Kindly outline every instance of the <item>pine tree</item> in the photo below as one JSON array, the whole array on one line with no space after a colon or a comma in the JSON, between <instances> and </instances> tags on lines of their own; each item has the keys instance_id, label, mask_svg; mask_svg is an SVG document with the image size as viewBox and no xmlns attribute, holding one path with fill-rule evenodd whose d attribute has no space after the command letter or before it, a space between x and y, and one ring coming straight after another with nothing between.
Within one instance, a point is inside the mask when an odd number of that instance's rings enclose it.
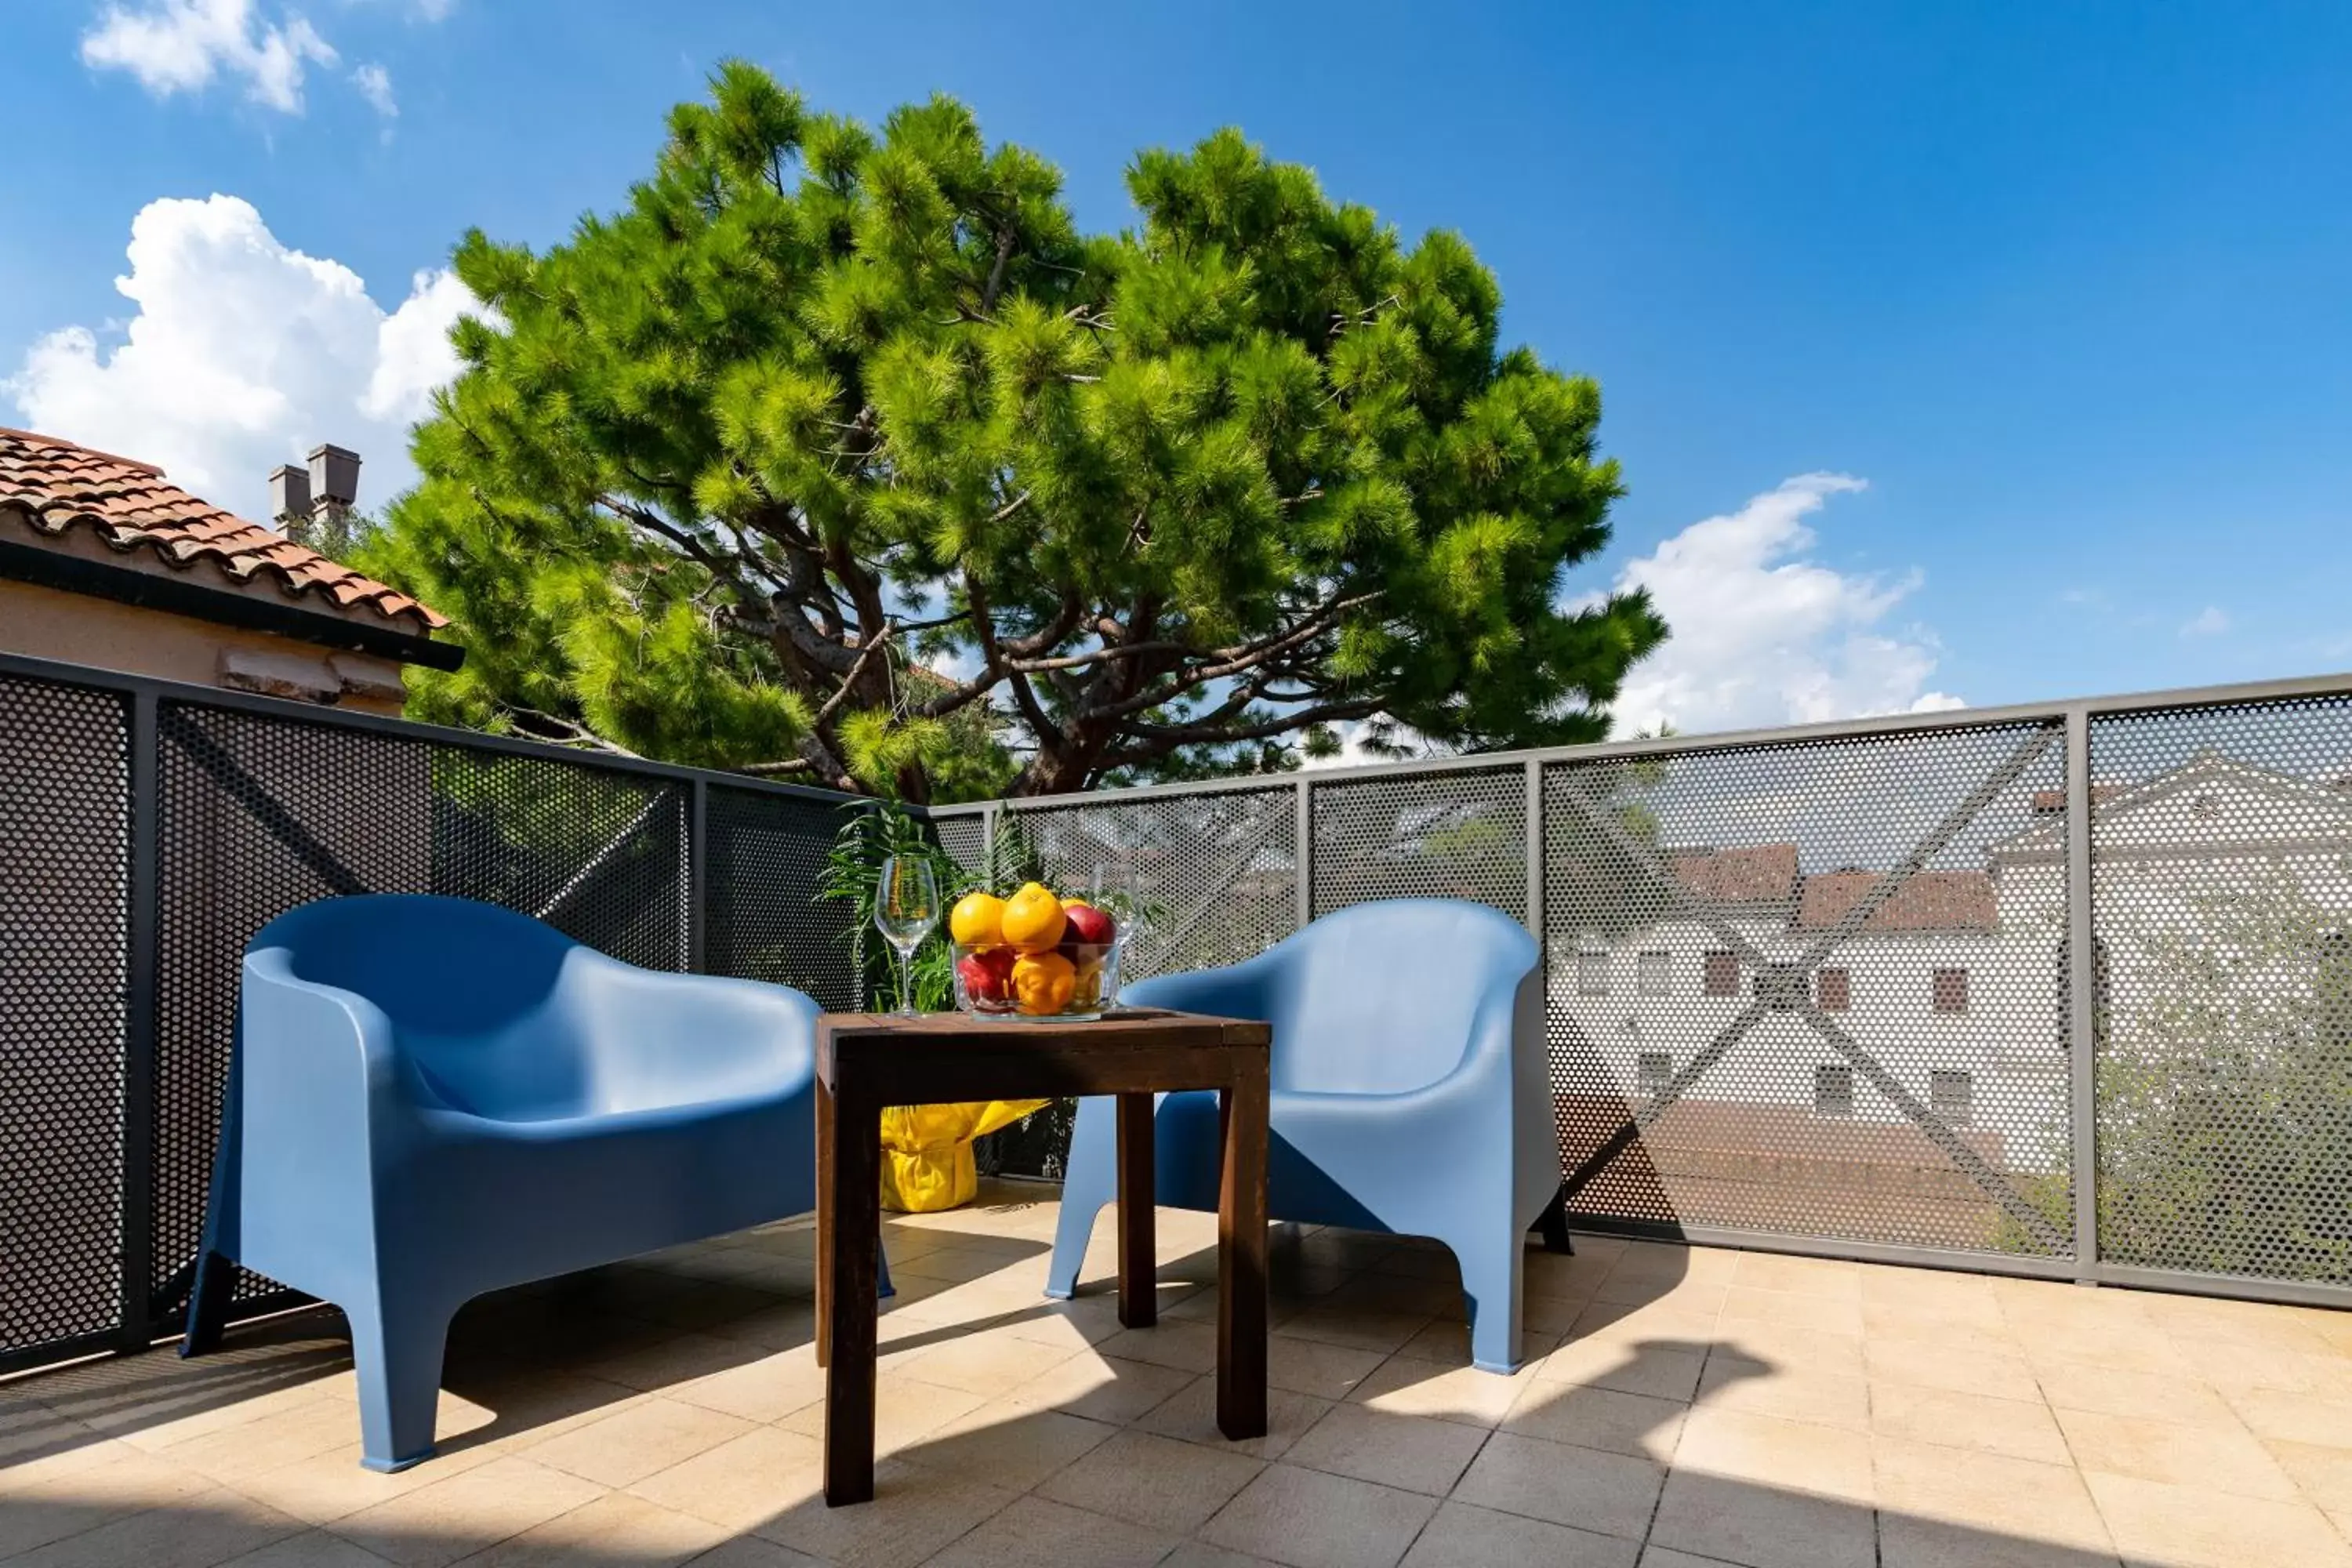
<instances>
[{"instance_id":1,"label":"pine tree","mask_svg":"<svg viewBox=\"0 0 2352 1568\"><path fill-rule=\"evenodd\" d=\"M1498 342L1499 287L1457 235L1433 231L1409 247L1368 208L1328 200L1307 168L1270 161L1235 131L1135 158L1127 181L1141 221L1118 235L1082 235L1061 200L1057 171L1028 150L986 143L971 112L945 97L896 110L877 132L808 105L753 66L726 64L708 100L677 107L657 167L625 207L541 253L468 234L455 265L488 310L454 333L467 368L414 443L423 484L395 505L368 563L457 619L469 660L418 694L433 716L924 799L1291 764L1351 720L1463 750L1598 739L1623 671L1665 635L1643 595L1589 595L1565 610L1566 574L1604 544L1619 470L1596 454L1600 390Z\"/></svg>"}]
</instances>

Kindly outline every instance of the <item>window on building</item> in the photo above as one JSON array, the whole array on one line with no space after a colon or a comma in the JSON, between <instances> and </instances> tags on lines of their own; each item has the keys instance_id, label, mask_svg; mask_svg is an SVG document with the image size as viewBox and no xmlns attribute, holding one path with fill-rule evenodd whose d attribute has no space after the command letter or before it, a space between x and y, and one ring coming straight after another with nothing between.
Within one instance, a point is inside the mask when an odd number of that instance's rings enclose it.
<instances>
[{"instance_id":1,"label":"window on building","mask_svg":"<svg viewBox=\"0 0 2352 1568\"><path fill-rule=\"evenodd\" d=\"M1814 1068L1813 1109L1815 1115L1826 1117L1852 1117L1854 1112L1853 1075L1852 1067L1841 1065L1821 1065Z\"/></svg>"},{"instance_id":2,"label":"window on building","mask_svg":"<svg viewBox=\"0 0 2352 1568\"><path fill-rule=\"evenodd\" d=\"M1669 994L1671 988L1671 953L1662 951L1649 951L1639 954L1639 988L1642 994L1654 996Z\"/></svg>"},{"instance_id":3,"label":"window on building","mask_svg":"<svg viewBox=\"0 0 2352 1568\"><path fill-rule=\"evenodd\" d=\"M1588 996L1602 996L1608 994L1608 952L1601 950L1585 950L1577 953L1576 969L1580 994Z\"/></svg>"},{"instance_id":4,"label":"window on building","mask_svg":"<svg viewBox=\"0 0 2352 1568\"><path fill-rule=\"evenodd\" d=\"M1969 971L1963 967L1937 967L1932 972L1932 1005L1935 1012L1941 1014L1959 1014L1968 1012Z\"/></svg>"},{"instance_id":5,"label":"window on building","mask_svg":"<svg viewBox=\"0 0 2352 1568\"><path fill-rule=\"evenodd\" d=\"M1725 950L1706 952L1704 962L1704 993L1709 996L1736 996L1738 993L1739 966L1736 955Z\"/></svg>"},{"instance_id":6,"label":"window on building","mask_svg":"<svg viewBox=\"0 0 2352 1568\"><path fill-rule=\"evenodd\" d=\"M1640 1052L1636 1059L1636 1087L1643 1092L1654 1095L1667 1087L1673 1079L1674 1059L1670 1052Z\"/></svg>"},{"instance_id":7,"label":"window on building","mask_svg":"<svg viewBox=\"0 0 2352 1568\"><path fill-rule=\"evenodd\" d=\"M1849 969L1842 967L1818 969L1815 974L1815 999L1817 1007L1823 1012L1845 1012L1851 1008L1851 977Z\"/></svg>"},{"instance_id":8,"label":"window on building","mask_svg":"<svg viewBox=\"0 0 2352 1568\"><path fill-rule=\"evenodd\" d=\"M1930 1109L1939 1120L1951 1126L1969 1125L1973 1120L1973 1077L1969 1071L1938 1069L1930 1072Z\"/></svg>"}]
</instances>

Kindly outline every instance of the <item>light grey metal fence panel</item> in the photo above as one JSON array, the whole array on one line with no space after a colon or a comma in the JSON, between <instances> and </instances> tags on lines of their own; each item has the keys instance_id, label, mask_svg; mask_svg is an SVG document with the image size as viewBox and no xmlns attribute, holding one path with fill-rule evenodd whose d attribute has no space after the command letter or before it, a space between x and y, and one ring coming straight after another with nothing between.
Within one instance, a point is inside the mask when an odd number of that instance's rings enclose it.
<instances>
[{"instance_id":1,"label":"light grey metal fence panel","mask_svg":"<svg viewBox=\"0 0 2352 1568\"><path fill-rule=\"evenodd\" d=\"M2352 697L2333 697L2095 716L2092 730L2096 1085L2101 1260L2119 1266L2352 1286Z\"/></svg>"},{"instance_id":2,"label":"light grey metal fence panel","mask_svg":"<svg viewBox=\"0 0 2352 1568\"><path fill-rule=\"evenodd\" d=\"M1872 1245L2063 1258L2072 1247L2063 942L2066 920L2062 731L2052 720L1549 763L1544 783L1548 1030L1571 1215L1633 1228L1753 1231Z\"/></svg>"},{"instance_id":3,"label":"light grey metal fence panel","mask_svg":"<svg viewBox=\"0 0 2352 1568\"><path fill-rule=\"evenodd\" d=\"M1455 898L1486 903L1523 921L1527 913L1527 805L1524 766L1486 767L1465 763L1458 771L1390 775L1353 782L1313 782L1313 910L1317 917L1356 903L1399 897Z\"/></svg>"},{"instance_id":4,"label":"light grey metal fence panel","mask_svg":"<svg viewBox=\"0 0 2352 1568\"><path fill-rule=\"evenodd\" d=\"M971 814L943 816L934 819L933 829L942 848L960 865L975 875L985 874L988 845L987 817L977 812Z\"/></svg>"},{"instance_id":5,"label":"light grey metal fence panel","mask_svg":"<svg viewBox=\"0 0 2352 1568\"><path fill-rule=\"evenodd\" d=\"M1060 890L1082 895L1096 890L1131 898L1145 912L1121 965L1124 979L1232 963L1260 952L1296 929L1297 846L1294 794L1287 788L1253 788L1223 793L1191 791L1153 797L1122 796L1109 801L1019 809L1009 817L1050 881Z\"/></svg>"},{"instance_id":6,"label":"light grey metal fence panel","mask_svg":"<svg viewBox=\"0 0 2352 1568\"><path fill-rule=\"evenodd\" d=\"M112 1329L120 1321L123 1107L129 952L129 702L120 694L0 677L0 1364Z\"/></svg>"}]
</instances>

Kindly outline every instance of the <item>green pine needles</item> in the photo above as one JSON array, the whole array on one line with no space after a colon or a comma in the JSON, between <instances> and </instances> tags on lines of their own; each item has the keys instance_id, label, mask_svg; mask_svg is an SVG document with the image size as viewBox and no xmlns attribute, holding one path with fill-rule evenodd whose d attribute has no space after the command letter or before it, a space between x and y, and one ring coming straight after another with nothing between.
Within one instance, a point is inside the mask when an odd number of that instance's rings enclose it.
<instances>
[{"instance_id":1,"label":"green pine needles","mask_svg":"<svg viewBox=\"0 0 2352 1568\"><path fill-rule=\"evenodd\" d=\"M1231 129L1186 152L1142 153L1128 173L1139 222L1120 234L1081 234L1042 157L984 141L970 110L944 97L895 110L877 132L810 107L754 66L727 64L707 101L677 107L658 164L625 205L541 253L467 235L456 267L488 310L453 334L467 368L415 437L422 479L366 548L367 566L453 616L469 655L461 672L421 679L414 705L424 716L922 800L1075 791L1107 783L1291 766L1351 720L1464 750L1596 740L1625 669L1665 635L1640 593L1567 600L1567 573L1603 545L1619 473L1597 454L1600 390L1499 342L1500 288L1458 236L1433 231L1409 247L1368 208L1329 201L1307 168L1271 162Z\"/></svg>"}]
</instances>

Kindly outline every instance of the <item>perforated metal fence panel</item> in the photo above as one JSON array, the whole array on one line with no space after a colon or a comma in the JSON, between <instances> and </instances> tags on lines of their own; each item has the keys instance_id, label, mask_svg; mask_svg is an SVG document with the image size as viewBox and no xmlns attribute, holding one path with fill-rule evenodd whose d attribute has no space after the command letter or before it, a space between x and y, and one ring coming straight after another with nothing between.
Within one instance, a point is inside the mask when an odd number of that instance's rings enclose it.
<instances>
[{"instance_id":1,"label":"perforated metal fence panel","mask_svg":"<svg viewBox=\"0 0 2352 1568\"><path fill-rule=\"evenodd\" d=\"M1571 1215L1664 1230L1695 1226L2042 1258L2072 1249L2068 1069L2062 946L2066 926L2062 726L2056 721L1547 765L1542 793L1549 1040Z\"/></svg>"},{"instance_id":2,"label":"perforated metal fence panel","mask_svg":"<svg viewBox=\"0 0 2352 1568\"><path fill-rule=\"evenodd\" d=\"M1358 782L1313 784L1313 910L1317 917L1366 900L1410 897L1454 898L1486 903L1523 920L1527 911L1527 784L1523 768L1464 770L1376 777Z\"/></svg>"},{"instance_id":3,"label":"perforated metal fence panel","mask_svg":"<svg viewBox=\"0 0 2352 1568\"><path fill-rule=\"evenodd\" d=\"M933 829L942 848L961 866L976 875L985 873L988 848L986 818L979 814L940 816L933 822Z\"/></svg>"},{"instance_id":4,"label":"perforated metal fence panel","mask_svg":"<svg viewBox=\"0 0 2352 1568\"><path fill-rule=\"evenodd\" d=\"M2221 1276L2352 1284L2352 698L2328 698L2102 716L2092 723L2094 912L2099 941L2095 1016L2099 1251L2110 1262Z\"/></svg>"},{"instance_id":5,"label":"perforated metal fence panel","mask_svg":"<svg viewBox=\"0 0 2352 1568\"><path fill-rule=\"evenodd\" d=\"M110 1331L120 1323L123 1101L129 947L129 702L121 694L0 677L0 1363L37 1355L41 1348Z\"/></svg>"},{"instance_id":6,"label":"perforated metal fence panel","mask_svg":"<svg viewBox=\"0 0 2352 1568\"><path fill-rule=\"evenodd\" d=\"M816 901L817 889L845 808L840 805L712 785L706 805L708 930L707 965L712 972L787 984L804 991L833 1010L855 1010L861 1001L842 912Z\"/></svg>"},{"instance_id":7,"label":"perforated metal fence panel","mask_svg":"<svg viewBox=\"0 0 2352 1568\"><path fill-rule=\"evenodd\" d=\"M1143 913L1122 963L1122 982L1171 971L1221 965L1254 955L1297 929L1297 794L1292 787L1257 787L1230 792L1189 792L1018 811L1014 817L1056 889L1082 895L1097 889L1129 898Z\"/></svg>"}]
</instances>

